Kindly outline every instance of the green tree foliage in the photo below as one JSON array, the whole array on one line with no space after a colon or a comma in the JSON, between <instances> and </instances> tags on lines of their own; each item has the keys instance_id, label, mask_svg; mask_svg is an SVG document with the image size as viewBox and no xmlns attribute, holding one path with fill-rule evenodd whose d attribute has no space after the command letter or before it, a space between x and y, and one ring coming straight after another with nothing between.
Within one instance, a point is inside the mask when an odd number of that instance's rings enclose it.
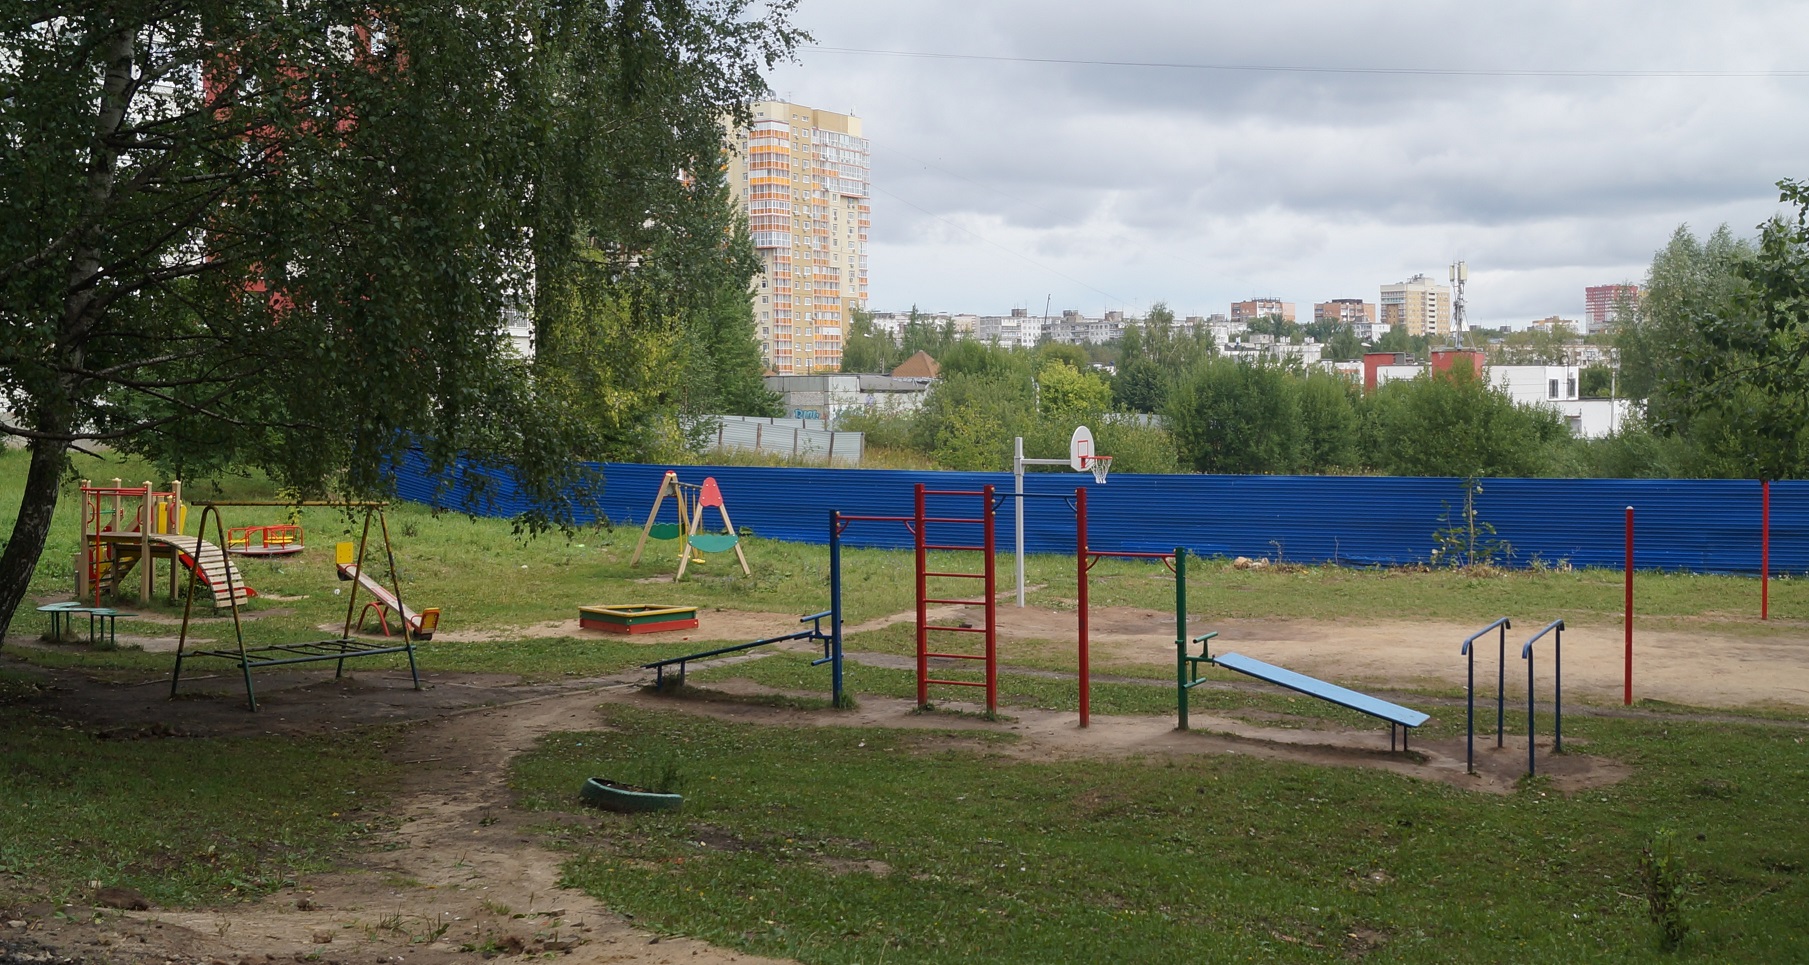
<instances>
[{"instance_id":1,"label":"green tree foliage","mask_svg":"<svg viewBox=\"0 0 1809 965\"><path fill-rule=\"evenodd\" d=\"M1748 285L1739 270L1757 254L1750 243L1736 239L1724 225L1705 240L1698 240L1686 226L1679 226L1667 245L1655 255L1636 311L1623 317L1615 338L1621 365L1621 385L1625 397L1644 400L1647 423L1659 432L1689 436L1691 416L1696 407L1691 404L1689 387L1698 384L1697 373L1715 353L1704 332L1704 319L1735 317Z\"/></svg>"},{"instance_id":2,"label":"green tree foliage","mask_svg":"<svg viewBox=\"0 0 1809 965\"><path fill-rule=\"evenodd\" d=\"M1521 365L1526 364L1539 364L1556 365L1569 363L1574 353L1573 347L1583 342L1575 328L1567 324L1560 323L1507 333L1501 339L1491 344L1488 353L1491 364Z\"/></svg>"},{"instance_id":3,"label":"green tree foliage","mask_svg":"<svg viewBox=\"0 0 1809 965\"><path fill-rule=\"evenodd\" d=\"M1344 377L1317 368L1296 382L1300 426L1297 471L1312 473L1350 472L1362 466L1362 456L1358 441L1359 422L1357 412L1360 389Z\"/></svg>"},{"instance_id":4,"label":"green tree foliage","mask_svg":"<svg viewBox=\"0 0 1809 965\"><path fill-rule=\"evenodd\" d=\"M1209 333L1200 329L1185 332L1176 326L1173 313L1165 303L1157 302L1141 323L1127 326L1121 343L1117 374L1113 381L1114 395L1119 405L1131 411L1153 413L1163 410L1172 387L1202 361L1217 354Z\"/></svg>"},{"instance_id":5,"label":"green tree foliage","mask_svg":"<svg viewBox=\"0 0 1809 965\"><path fill-rule=\"evenodd\" d=\"M1196 366L1171 394L1164 412L1184 463L1199 472L1235 474L1288 473L1297 469L1301 430L1300 407L1293 377L1276 365L1248 363L1226 359L1214 359Z\"/></svg>"},{"instance_id":6,"label":"green tree foliage","mask_svg":"<svg viewBox=\"0 0 1809 965\"><path fill-rule=\"evenodd\" d=\"M1410 336L1403 325L1394 325L1374 343L1373 350L1379 352L1403 353L1421 359L1426 359L1429 355L1431 338L1427 336Z\"/></svg>"},{"instance_id":7,"label":"green tree foliage","mask_svg":"<svg viewBox=\"0 0 1809 965\"><path fill-rule=\"evenodd\" d=\"M1039 412L1045 416L1085 419L1095 417L1110 410L1112 399L1112 389L1092 370L1081 371L1064 359L1049 359L1037 374L1037 402Z\"/></svg>"},{"instance_id":8,"label":"green tree foliage","mask_svg":"<svg viewBox=\"0 0 1809 965\"><path fill-rule=\"evenodd\" d=\"M847 373L890 373L902 360L897 342L888 334L875 328L870 312L857 308L851 314L847 333L844 338L841 371Z\"/></svg>"},{"instance_id":9,"label":"green tree foliage","mask_svg":"<svg viewBox=\"0 0 1809 965\"><path fill-rule=\"evenodd\" d=\"M1362 429L1365 449L1372 469L1390 475L1478 477L1543 475L1552 464L1553 449L1569 441L1569 432L1556 412L1542 407L1516 405L1507 395L1491 387L1465 365L1384 384L1365 400Z\"/></svg>"},{"instance_id":10,"label":"green tree foliage","mask_svg":"<svg viewBox=\"0 0 1809 965\"><path fill-rule=\"evenodd\" d=\"M1025 435L1037 424L1033 385L1026 371L985 371L965 370L946 376L932 392L913 422L912 439L914 448L930 456L943 468L963 470L997 470L1010 466L1014 437Z\"/></svg>"},{"instance_id":11,"label":"green tree foliage","mask_svg":"<svg viewBox=\"0 0 1809 965\"><path fill-rule=\"evenodd\" d=\"M557 522L573 507L571 488L595 485L573 462L645 443L651 413L680 403L672 384L699 357L724 365L742 317L721 292L738 273L745 293L748 250L724 227L720 178L721 118L739 116L764 86L759 73L796 44L789 0L637 0L529 6L484 0L375 9L309 0L198 0L182 4L44 4L35 0L0 0L0 196L17 216L0 225L0 404L19 415L0 432L27 440L33 456L19 518L0 558L0 632L11 619L44 543L70 447L99 442L149 455L175 471L200 465L260 467L293 493L382 494L384 462L414 440L442 465L461 452L510 464L537 507L528 526ZM499 324L508 309L529 311L542 355L531 366L507 355ZM695 353L677 346L700 333L711 343ZM616 413L587 393L612 392Z\"/></svg>"},{"instance_id":12,"label":"green tree foliage","mask_svg":"<svg viewBox=\"0 0 1809 965\"><path fill-rule=\"evenodd\" d=\"M1688 426L1688 434L1731 474L1771 479L1800 476L1809 471L1809 183L1780 181L1781 199L1797 207L1793 221L1777 217L1763 225L1756 252L1735 262L1728 300L1696 316L1696 336L1705 348L1693 368L1679 370L1653 390L1673 404L1674 419Z\"/></svg>"},{"instance_id":13,"label":"green tree foliage","mask_svg":"<svg viewBox=\"0 0 1809 965\"><path fill-rule=\"evenodd\" d=\"M1604 364L1584 365L1579 371L1579 397L1586 399L1603 399L1616 397L1617 383L1617 373L1612 366Z\"/></svg>"}]
</instances>

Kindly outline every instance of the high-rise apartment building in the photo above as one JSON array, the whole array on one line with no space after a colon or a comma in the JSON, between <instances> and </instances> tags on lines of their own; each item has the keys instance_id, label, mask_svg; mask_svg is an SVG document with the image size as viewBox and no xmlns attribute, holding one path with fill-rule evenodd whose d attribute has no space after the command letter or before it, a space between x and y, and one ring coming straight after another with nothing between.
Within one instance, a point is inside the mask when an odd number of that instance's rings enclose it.
<instances>
[{"instance_id":1,"label":"high-rise apartment building","mask_svg":"<svg viewBox=\"0 0 1809 965\"><path fill-rule=\"evenodd\" d=\"M1232 303L1230 318L1234 321L1248 322L1265 316L1278 316L1289 322L1295 322L1295 303L1286 302L1274 297L1257 297L1244 301Z\"/></svg>"},{"instance_id":2,"label":"high-rise apartment building","mask_svg":"<svg viewBox=\"0 0 1809 965\"><path fill-rule=\"evenodd\" d=\"M1451 334L1451 290L1449 286L1434 282L1423 274L1416 274L1406 282L1381 286L1379 299L1381 322L1385 329L1403 325L1409 336L1447 336Z\"/></svg>"},{"instance_id":3,"label":"high-rise apartment building","mask_svg":"<svg viewBox=\"0 0 1809 965\"><path fill-rule=\"evenodd\" d=\"M754 314L763 355L772 371L783 375L839 369L845 332L851 311L865 302L868 292L867 246L870 221L870 151L858 117L777 101L752 104L752 125L731 135L728 182L747 219L754 243L762 259L763 271L754 286Z\"/></svg>"},{"instance_id":4,"label":"high-rise apartment building","mask_svg":"<svg viewBox=\"0 0 1809 965\"><path fill-rule=\"evenodd\" d=\"M1313 318L1315 322L1331 322L1351 326L1358 338L1367 340L1376 336L1377 310L1376 304L1353 298L1343 298L1313 304Z\"/></svg>"},{"instance_id":5,"label":"high-rise apartment building","mask_svg":"<svg viewBox=\"0 0 1809 965\"><path fill-rule=\"evenodd\" d=\"M1623 308L1629 308L1636 304L1640 295L1640 286L1632 284L1611 284L1585 287L1586 306L1584 334L1595 334L1607 332L1620 317Z\"/></svg>"}]
</instances>

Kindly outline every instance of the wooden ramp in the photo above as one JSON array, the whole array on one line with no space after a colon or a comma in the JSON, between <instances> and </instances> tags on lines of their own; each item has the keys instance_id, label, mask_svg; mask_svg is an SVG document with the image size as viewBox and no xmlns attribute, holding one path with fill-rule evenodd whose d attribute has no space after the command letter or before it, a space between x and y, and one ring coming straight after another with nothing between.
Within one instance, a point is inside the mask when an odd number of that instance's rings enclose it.
<instances>
[{"instance_id":1,"label":"wooden ramp","mask_svg":"<svg viewBox=\"0 0 1809 965\"><path fill-rule=\"evenodd\" d=\"M170 554L186 568L194 572L212 595L214 608L230 607L234 602L243 604L256 593L248 587L242 574L220 547L204 539L175 534L124 532L104 532L101 537L112 544L124 555L129 555L144 542L149 542L155 555ZM229 575L235 599L229 598L225 590Z\"/></svg>"}]
</instances>

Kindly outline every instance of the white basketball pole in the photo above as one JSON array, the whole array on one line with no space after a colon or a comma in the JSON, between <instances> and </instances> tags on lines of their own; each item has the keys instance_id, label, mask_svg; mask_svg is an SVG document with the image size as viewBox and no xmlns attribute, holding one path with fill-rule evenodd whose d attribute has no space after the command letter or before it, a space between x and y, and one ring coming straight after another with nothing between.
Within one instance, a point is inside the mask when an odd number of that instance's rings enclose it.
<instances>
[{"instance_id":1,"label":"white basketball pole","mask_svg":"<svg viewBox=\"0 0 1809 965\"><path fill-rule=\"evenodd\" d=\"M1015 540L1017 606L1022 609L1025 605L1024 492L1024 466L1029 465L1071 465L1073 457L1062 459L1044 459L1023 457L1023 437L1016 437L1014 447Z\"/></svg>"}]
</instances>

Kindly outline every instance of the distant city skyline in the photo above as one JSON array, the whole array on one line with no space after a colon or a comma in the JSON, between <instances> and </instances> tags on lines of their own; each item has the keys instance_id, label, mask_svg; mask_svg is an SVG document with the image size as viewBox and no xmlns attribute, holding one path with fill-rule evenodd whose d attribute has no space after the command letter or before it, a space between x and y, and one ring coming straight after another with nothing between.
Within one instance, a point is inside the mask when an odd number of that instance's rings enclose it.
<instances>
[{"instance_id":1,"label":"distant city skyline","mask_svg":"<svg viewBox=\"0 0 1809 965\"><path fill-rule=\"evenodd\" d=\"M1001 313L1013 308L1144 314L1158 300L1182 315L1224 313L1232 303L1263 293L1304 306L1342 297L1376 301L1380 287L1421 274L1443 280L1451 262L1468 262L1467 315L1473 327L1521 326L1552 314L1582 319L1585 287L1642 282L1652 256L1684 222L1703 235L1724 223L1744 237L1777 211L1775 180L1809 175L1809 127L1790 122L1809 106L1798 38L1809 34L1809 5L1708 5L1668 2L1490 6L1428 0L1405 14L1397 4L1277 2L1255 6L1128 0L1101 17L1095 5L1007 0L980 5L934 0L802 0L795 18L817 41L769 75L777 96L859 116L873 144L869 305L877 309ZM1416 43L1398 42L1408 24Z\"/></svg>"}]
</instances>

